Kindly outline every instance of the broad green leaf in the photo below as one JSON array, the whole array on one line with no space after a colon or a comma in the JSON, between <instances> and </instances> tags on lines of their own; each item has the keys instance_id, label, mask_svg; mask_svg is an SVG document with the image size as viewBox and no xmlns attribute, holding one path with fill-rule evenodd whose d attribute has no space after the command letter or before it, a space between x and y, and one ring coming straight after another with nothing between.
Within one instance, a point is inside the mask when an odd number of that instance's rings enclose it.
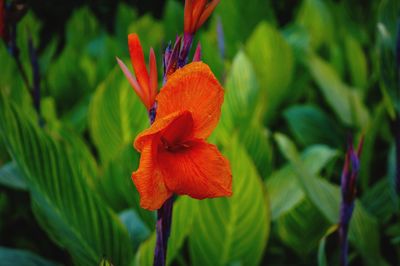
<instances>
[{"instance_id":1,"label":"broad green leaf","mask_svg":"<svg viewBox=\"0 0 400 266\"><path fill-rule=\"evenodd\" d=\"M5 164L1 166L0 171L0 185L1 185L15 189L22 190L27 190L27 185L25 179L23 175L19 169L16 163L14 161Z\"/></svg>"},{"instance_id":2,"label":"broad green leaf","mask_svg":"<svg viewBox=\"0 0 400 266\"><path fill-rule=\"evenodd\" d=\"M305 198L294 208L289 212L283 215L277 219L277 231L280 238L285 244L289 246L297 253L301 256L306 256L317 247L320 240L329 226L329 224L325 217L319 212L317 208ZM314 225L318 220L318 226Z\"/></svg>"},{"instance_id":3,"label":"broad green leaf","mask_svg":"<svg viewBox=\"0 0 400 266\"><path fill-rule=\"evenodd\" d=\"M171 234L168 241L167 258L167 264L170 265L181 249L187 236L192 232L193 223L194 223L197 216L198 208L198 204L197 200L185 196L178 198L174 203L173 210L171 230ZM154 252L155 248L156 236L155 231L149 239L140 246L136 256L135 262L137 266L149 266L153 265Z\"/></svg>"},{"instance_id":4,"label":"broad green leaf","mask_svg":"<svg viewBox=\"0 0 400 266\"><path fill-rule=\"evenodd\" d=\"M90 81L81 64L82 58L86 56L81 54L80 50L84 49L83 47L77 48L68 45L49 67L47 77L48 90L51 96L54 97L57 103L59 110L61 110L61 114L66 111L69 111L70 107L79 102L82 97L88 94L92 89L90 86Z\"/></svg>"},{"instance_id":5,"label":"broad green leaf","mask_svg":"<svg viewBox=\"0 0 400 266\"><path fill-rule=\"evenodd\" d=\"M257 117L257 112L259 113L257 102L260 91L256 76L252 65L248 58L243 51L240 51L235 57L228 75L225 87L226 87L226 95L225 99L226 103L223 107L229 109L224 111L223 120L230 118L232 126L240 125L242 123L249 123L249 121L261 121L260 117Z\"/></svg>"},{"instance_id":6,"label":"broad green leaf","mask_svg":"<svg viewBox=\"0 0 400 266\"><path fill-rule=\"evenodd\" d=\"M271 119L278 106L283 102L290 92L289 87L292 80L294 65L293 53L291 48L278 30L273 26L265 22L261 22L256 28L249 39L246 44L246 51L254 67L261 89L261 93L259 94L258 101L265 109L263 112L267 119Z\"/></svg>"},{"instance_id":7,"label":"broad green leaf","mask_svg":"<svg viewBox=\"0 0 400 266\"><path fill-rule=\"evenodd\" d=\"M47 260L29 251L25 250L17 249L13 249L5 247L0 247L0 264L3 266L14 266L18 265L29 266L53 266L60 265L60 264Z\"/></svg>"},{"instance_id":8,"label":"broad green leaf","mask_svg":"<svg viewBox=\"0 0 400 266\"><path fill-rule=\"evenodd\" d=\"M168 40L174 41L177 35L183 32L183 28L184 6L179 1L175 0L168 0L164 8L163 21L164 30L166 38L165 37L166 41L170 41Z\"/></svg>"},{"instance_id":9,"label":"broad green leaf","mask_svg":"<svg viewBox=\"0 0 400 266\"><path fill-rule=\"evenodd\" d=\"M380 86L383 93L388 111L393 119L395 115L394 111L400 112L399 80L398 62L396 62L396 44L399 38L398 33L398 15L400 11L400 5L398 1L384 0L380 2L378 14L378 19L377 30L378 36L377 40L379 56L378 62L380 71Z\"/></svg>"},{"instance_id":10,"label":"broad green leaf","mask_svg":"<svg viewBox=\"0 0 400 266\"><path fill-rule=\"evenodd\" d=\"M331 224L336 224L339 220L339 212L341 196L339 187L330 183L329 182L314 175L306 168L301 163L297 149L294 143L283 134L277 133L275 138L282 153L288 159L295 169L301 185L308 198L319 210ZM356 200L353 214L350 225L349 234L349 238L351 242L361 254L364 260L367 265L386 265L380 254L380 246L378 225L376 219L366 211L360 201Z\"/></svg>"},{"instance_id":11,"label":"broad green leaf","mask_svg":"<svg viewBox=\"0 0 400 266\"><path fill-rule=\"evenodd\" d=\"M229 1L221 1L217 7L213 15L215 18L219 16L221 18L224 32L227 57L232 58L235 54L242 41L247 39L249 37L253 30L260 21L265 19L274 20L269 1L257 0L250 0L246 1L238 0L231 0Z\"/></svg>"},{"instance_id":12,"label":"broad green leaf","mask_svg":"<svg viewBox=\"0 0 400 266\"><path fill-rule=\"evenodd\" d=\"M363 127L369 122L369 115L368 110L364 104L360 92L347 86L338 76L334 69L329 64L325 62L317 56L310 56L306 64L308 66L311 73L323 95L326 101L344 124L351 126Z\"/></svg>"},{"instance_id":13,"label":"broad green leaf","mask_svg":"<svg viewBox=\"0 0 400 266\"><path fill-rule=\"evenodd\" d=\"M241 50L235 57L231 68L227 76L225 100L222 109L221 122L216 132L218 142L227 145L233 132L238 132L240 138L246 149L256 165L260 175L264 177L270 174L272 166L272 149L268 132L261 124L261 110L260 105L257 105L258 96L260 92L255 74L252 66L246 55Z\"/></svg>"},{"instance_id":14,"label":"broad green leaf","mask_svg":"<svg viewBox=\"0 0 400 266\"><path fill-rule=\"evenodd\" d=\"M262 188L261 181L252 162L241 145L233 140L225 153L231 163L233 178L233 195L228 198L207 199L199 202L199 213L195 220L192 232L189 238L191 261L192 265L228 265L232 263L246 265L258 265L262 257L269 233L270 220L269 209L269 204Z\"/></svg>"},{"instance_id":15,"label":"broad green leaf","mask_svg":"<svg viewBox=\"0 0 400 266\"><path fill-rule=\"evenodd\" d=\"M25 176L32 196L32 206L34 214L43 228L55 242L69 251L76 264L83 265L93 265L98 264L104 255L116 265L126 265L132 257L129 235L116 216L89 186L90 178L86 175L90 173L82 157L82 153L75 150L76 146L71 145L69 141L61 138L54 138L47 134L23 114L19 112L17 107L7 102L1 96L0 113L0 132L13 158Z\"/></svg>"},{"instance_id":16,"label":"broad green leaf","mask_svg":"<svg viewBox=\"0 0 400 266\"><path fill-rule=\"evenodd\" d=\"M397 196L392 189L392 185L388 179L385 178L380 180L373 186L363 194L362 199L363 204L369 212L379 219L380 223L383 223L389 219L397 210L398 204L397 200Z\"/></svg>"},{"instance_id":17,"label":"broad green leaf","mask_svg":"<svg viewBox=\"0 0 400 266\"><path fill-rule=\"evenodd\" d=\"M127 4L119 1L115 17L115 27L114 27L116 35L118 42L121 47L127 47L127 37L130 32L128 30L129 25L137 19L137 11Z\"/></svg>"},{"instance_id":18,"label":"broad green leaf","mask_svg":"<svg viewBox=\"0 0 400 266\"><path fill-rule=\"evenodd\" d=\"M136 135L149 124L145 108L126 80L123 74L119 69L115 68L103 83L97 89L90 104L89 117L89 129L94 142L100 154L101 162L106 163L116 157L127 144L132 143Z\"/></svg>"},{"instance_id":19,"label":"broad green leaf","mask_svg":"<svg viewBox=\"0 0 400 266\"><path fill-rule=\"evenodd\" d=\"M272 220L276 220L280 216L284 214L295 206L299 204L304 197L304 193L302 188L298 181L295 169L289 164L272 174L266 181L266 186L271 202L271 212ZM337 156L337 152L329 147L321 145L316 145L308 148L302 153L301 158L303 164L305 168L309 169L310 173L317 175L333 158Z\"/></svg>"},{"instance_id":20,"label":"broad green leaf","mask_svg":"<svg viewBox=\"0 0 400 266\"><path fill-rule=\"evenodd\" d=\"M304 146L308 146L314 144L324 144L336 147L341 145L341 140L345 138L344 134L334 121L320 109L318 107L311 105L298 105L289 108L284 112L284 116L288 123L291 130L297 141Z\"/></svg>"},{"instance_id":21,"label":"broad green leaf","mask_svg":"<svg viewBox=\"0 0 400 266\"><path fill-rule=\"evenodd\" d=\"M333 19L329 9L325 1L321 0L304 0L298 14L297 19L297 24L301 25L307 29L309 33L311 40L311 44L316 50L322 43L329 43L333 41L334 35L334 28Z\"/></svg>"},{"instance_id":22,"label":"broad green leaf","mask_svg":"<svg viewBox=\"0 0 400 266\"><path fill-rule=\"evenodd\" d=\"M88 7L83 7L74 12L72 16L68 21L66 27L66 41L67 45L75 50L80 50L84 49L89 42L97 37L101 31L99 23L94 15Z\"/></svg>"},{"instance_id":23,"label":"broad green leaf","mask_svg":"<svg viewBox=\"0 0 400 266\"><path fill-rule=\"evenodd\" d=\"M368 72L367 69L367 60L362 47L360 43L355 39L349 35L345 39L345 46L348 65L351 76L352 86L354 86L365 90L368 82L367 77Z\"/></svg>"}]
</instances>

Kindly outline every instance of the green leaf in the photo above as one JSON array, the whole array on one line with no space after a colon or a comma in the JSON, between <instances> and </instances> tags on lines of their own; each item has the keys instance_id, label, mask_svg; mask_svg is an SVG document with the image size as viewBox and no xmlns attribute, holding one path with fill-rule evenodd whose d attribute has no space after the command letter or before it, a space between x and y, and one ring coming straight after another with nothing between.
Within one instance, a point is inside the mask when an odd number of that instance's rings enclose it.
<instances>
[{"instance_id":1,"label":"green leaf","mask_svg":"<svg viewBox=\"0 0 400 266\"><path fill-rule=\"evenodd\" d=\"M261 88L261 92L259 95L258 102L265 107L262 114L265 114L267 119L271 119L278 106L283 102L290 93L289 86L292 79L294 68L294 60L291 48L278 30L274 27L266 22L262 22L257 27L247 42L246 47L246 51L253 64Z\"/></svg>"},{"instance_id":2,"label":"green leaf","mask_svg":"<svg viewBox=\"0 0 400 266\"><path fill-rule=\"evenodd\" d=\"M175 40L176 36L182 32L183 30L183 20L184 14L183 9L184 11L183 5L179 2L175 0L168 0L164 9L163 19L163 23L165 34L165 40Z\"/></svg>"},{"instance_id":3,"label":"green leaf","mask_svg":"<svg viewBox=\"0 0 400 266\"><path fill-rule=\"evenodd\" d=\"M243 51L239 51L235 57L228 75L225 87L226 87L226 94L225 99L226 103L224 107L229 110L224 110L223 120L230 118L230 122L235 126L239 125L242 123L249 123L249 121L261 121L260 117L257 117L256 111L258 96L260 93L258 82L252 65L248 58Z\"/></svg>"},{"instance_id":4,"label":"green leaf","mask_svg":"<svg viewBox=\"0 0 400 266\"><path fill-rule=\"evenodd\" d=\"M391 182L386 178L380 180L373 186L363 194L362 200L363 204L366 208L367 211L377 217L382 224L388 220L397 210L398 207L397 196L393 191Z\"/></svg>"},{"instance_id":5,"label":"green leaf","mask_svg":"<svg viewBox=\"0 0 400 266\"><path fill-rule=\"evenodd\" d=\"M339 220L339 211L341 198L340 190L338 186L332 184L327 181L312 174L300 161L297 149L293 142L283 134L277 133L275 138L282 153L296 169L297 175L305 193L310 201L315 205L331 224L336 224ZM364 260L367 265L386 265L380 254L380 245L378 224L375 218L366 211L360 201L356 200L353 214L350 225L349 235L349 239L361 254Z\"/></svg>"},{"instance_id":6,"label":"green leaf","mask_svg":"<svg viewBox=\"0 0 400 266\"><path fill-rule=\"evenodd\" d=\"M311 45L316 49L323 43L332 43L334 36L334 28L333 19L329 9L325 2L321 0L304 0L300 9L297 18L297 23L304 27L308 30L311 41Z\"/></svg>"},{"instance_id":7,"label":"green leaf","mask_svg":"<svg viewBox=\"0 0 400 266\"><path fill-rule=\"evenodd\" d=\"M99 23L88 7L84 7L75 11L70 19L68 20L66 28L66 42L68 46L75 50L80 51L85 48L88 43L95 38L100 34L101 30Z\"/></svg>"},{"instance_id":8,"label":"green leaf","mask_svg":"<svg viewBox=\"0 0 400 266\"><path fill-rule=\"evenodd\" d=\"M341 145L341 140L345 138L344 134L333 120L316 106L310 105L299 105L291 107L284 112L284 116L297 141L304 146L308 146L314 144L325 144L336 147Z\"/></svg>"},{"instance_id":9,"label":"green leaf","mask_svg":"<svg viewBox=\"0 0 400 266\"><path fill-rule=\"evenodd\" d=\"M306 256L317 247L320 240L329 226L328 221L322 215L315 206L306 199L303 199L296 207L289 212L283 215L277 219L277 231L280 238L284 243L290 247L301 256ZM315 221L318 221L318 226L315 226Z\"/></svg>"},{"instance_id":10,"label":"green leaf","mask_svg":"<svg viewBox=\"0 0 400 266\"><path fill-rule=\"evenodd\" d=\"M347 125L361 127L367 124L369 120L369 115L368 110L364 104L359 91L352 89L342 82L333 68L317 56L310 56L307 62L310 71L324 97L327 102L343 123Z\"/></svg>"},{"instance_id":11,"label":"green leaf","mask_svg":"<svg viewBox=\"0 0 400 266\"><path fill-rule=\"evenodd\" d=\"M81 151L75 151L76 147L61 138L53 138L44 132L28 119L25 115L20 113L17 107L8 103L1 96L0 101L0 132L11 154L26 178L33 200L32 205L34 214L43 228L55 242L69 251L77 265L93 265L98 264L104 255L116 265L126 265L132 257L129 237L126 230L122 225L115 214L106 206L89 186L89 171L81 155Z\"/></svg>"},{"instance_id":12,"label":"green leaf","mask_svg":"<svg viewBox=\"0 0 400 266\"><path fill-rule=\"evenodd\" d=\"M53 266L60 265L60 264L52 262L41 257L29 251L17 249L13 249L0 246L0 264L3 266L13 266L17 265L30 266Z\"/></svg>"},{"instance_id":13,"label":"green leaf","mask_svg":"<svg viewBox=\"0 0 400 266\"><path fill-rule=\"evenodd\" d=\"M345 45L347 60L351 76L352 85L356 87L360 88L364 90L366 89L368 80L367 79L367 60L362 47L359 42L350 35L345 37Z\"/></svg>"},{"instance_id":14,"label":"green leaf","mask_svg":"<svg viewBox=\"0 0 400 266\"><path fill-rule=\"evenodd\" d=\"M262 188L261 181L252 162L245 151L234 138L225 153L231 163L233 178L233 196L226 198L209 199L199 202L199 212L194 224L193 230L190 236L189 241L191 260L192 265L228 265L231 263L239 263L245 265L258 265L262 257L269 233L270 220L269 211L269 204Z\"/></svg>"},{"instance_id":15,"label":"green leaf","mask_svg":"<svg viewBox=\"0 0 400 266\"><path fill-rule=\"evenodd\" d=\"M238 0L232 0L228 1L221 1L217 7L214 16L215 18L219 16L222 22L227 56L231 59L236 53L236 52L242 41L247 39L260 21L266 19L274 20L274 16L269 1L257 0L250 0L246 1Z\"/></svg>"},{"instance_id":16,"label":"green leaf","mask_svg":"<svg viewBox=\"0 0 400 266\"><path fill-rule=\"evenodd\" d=\"M185 196L179 198L174 202L172 218L171 233L170 237L168 241L167 258L167 264L170 265L174 259L178 254L183 245L186 238L192 231L193 224L197 216L198 208L198 204L197 200ZM153 265L154 251L155 249L156 235L155 231L148 240L141 245L136 255L135 262L137 266L146 265Z\"/></svg>"},{"instance_id":17,"label":"green leaf","mask_svg":"<svg viewBox=\"0 0 400 266\"><path fill-rule=\"evenodd\" d=\"M127 37L130 32L128 31L128 27L133 21L137 20L137 11L127 4L119 1L115 17L115 26L114 28L118 42L121 47L127 47Z\"/></svg>"},{"instance_id":18,"label":"green leaf","mask_svg":"<svg viewBox=\"0 0 400 266\"><path fill-rule=\"evenodd\" d=\"M302 188L298 181L295 169L289 164L272 174L266 181L266 187L270 197L271 205L271 210L272 220L276 220L280 216L284 214L295 206L299 204L304 197L304 193ZM330 161L337 156L337 152L329 147L321 145L316 145L310 147L303 152L301 156L302 163L312 174L317 175L326 165Z\"/></svg>"},{"instance_id":19,"label":"green leaf","mask_svg":"<svg viewBox=\"0 0 400 266\"><path fill-rule=\"evenodd\" d=\"M135 136L145 128L148 124L148 120L145 108L126 80L123 74L119 69L115 68L109 76L97 89L90 104L89 117L89 129L94 142L100 154L101 162L106 163L116 157L126 145L132 143Z\"/></svg>"},{"instance_id":20,"label":"green leaf","mask_svg":"<svg viewBox=\"0 0 400 266\"><path fill-rule=\"evenodd\" d=\"M222 109L221 122L215 133L218 141L224 145L228 145L232 132L237 131L241 140L249 154L252 158L261 176L266 176L271 173L272 163L272 148L268 131L261 125L261 104L257 105L259 90L258 83L252 66L246 55L240 50L235 57L231 68L227 76L225 100Z\"/></svg>"},{"instance_id":21,"label":"green leaf","mask_svg":"<svg viewBox=\"0 0 400 266\"><path fill-rule=\"evenodd\" d=\"M399 73L397 69L398 66L396 60L396 44L398 40L398 16L400 9L400 5L398 1L384 0L380 2L378 13L377 34L378 32L377 40L379 56L378 65L379 63L380 81L380 86L383 93L387 108L391 118L394 118L394 111L400 112L399 82Z\"/></svg>"},{"instance_id":22,"label":"green leaf","mask_svg":"<svg viewBox=\"0 0 400 266\"><path fill-rule=\"evenodd\" d=\"M0 183L1 185L15 189L22 190L27 190L27 185L25 179L23 175L19 169L16 163L14 161L5 164L1 166L0 171Z\"/></svg>"}]
</instances>

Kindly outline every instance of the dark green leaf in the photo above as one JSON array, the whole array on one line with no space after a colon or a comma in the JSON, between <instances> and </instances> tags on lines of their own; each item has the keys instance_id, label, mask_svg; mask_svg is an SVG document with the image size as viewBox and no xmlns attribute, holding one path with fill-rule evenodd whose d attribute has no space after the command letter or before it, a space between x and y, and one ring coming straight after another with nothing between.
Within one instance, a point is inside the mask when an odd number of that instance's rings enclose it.
<instances>
[{"instance_id":1,"label":"dark green leaf","mask_svg":"<svg viewBox=\"0 0 400 266\"><path fill-rule=\"evenodd\" d=\"M0 98L0 131L12 156L26 177L33 201L33 211L39 222L53 240L70 252L75 262L80 265L93 265L98 264L104 255L117 265L126 265L132 257L129 237L126 230L119 221L117 216L101 201L88 184L90 171L85 164L81 162L81 152L74 150L76 146L71 145L69 141L56 140L44 132L20 113L16 107L6 102L4 98Z\"/></svg>"},{"instance_id":2,"label":"dark green leaf","mask_svg":"<svg viewBox=\"0 0 400 266\"><path fill-rule=\"evenodd\" d=\"M345 139L344 133L339 128L335 122L321 110L318 107L310 105L299 105L291 107L285 111L284 115L297 141L301 143L304 146L308 146L314 144L325 144L336 147L341 145L341 140Z\"/></svg>"}]
</instances>

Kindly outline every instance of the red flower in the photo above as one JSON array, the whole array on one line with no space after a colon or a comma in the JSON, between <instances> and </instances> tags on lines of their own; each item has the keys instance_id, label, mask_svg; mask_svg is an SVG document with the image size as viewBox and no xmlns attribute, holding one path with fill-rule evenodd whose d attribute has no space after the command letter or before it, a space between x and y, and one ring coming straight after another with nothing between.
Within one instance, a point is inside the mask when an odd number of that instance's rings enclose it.
<instances>
[{"instance_id":1,"label":"red flower","mask_svg":"<svg viewBox=\"0 0 400 266\"><path fill-rule=\"evenodd\" d=\"M198 30L211 14L221 0L212 0L209 2L206 0L185 0L184 21L184 33L194 34Z\"/></svg>"},{"instance_id":2,"label":"red flower","mask_svg":"<svg viewBox=\"0 0 400 266\"><path fill-rule=\"evenodd\" d=\"M136 139L134 143L135 148L141 153L140 165L138 170L131 175L140 195L140 204L142 208L152 210L159 209L166 200L174 193L182 195L188 195L194 198L201 199L232 195L232 176L228 161L224 158L215 145L209 144L205 140L211 133L219 121L224 94L223 89L207 65L200 62L195 62L177 70L169 79L156 98L157 104L157 113L155 121L150 128L141 133Z\"/></svg>"},{"instance_id":3,"label":"red flower","mask_svg":"<svg viewBox=\"0 0 400 266\"><path fill-rule=\"evenodd\" d=\"M156 60L153 48L150 49L149 64L149 73L146 67L143 51L140 41L137 34L130 34L128 37L128 43L131 60L135 72L136 78L135 78L123 62L118 58L117 59L118 63L134 90L148 110L149 110L153 107L158 90L158 81Z\"/></svg>"}]
</instances>

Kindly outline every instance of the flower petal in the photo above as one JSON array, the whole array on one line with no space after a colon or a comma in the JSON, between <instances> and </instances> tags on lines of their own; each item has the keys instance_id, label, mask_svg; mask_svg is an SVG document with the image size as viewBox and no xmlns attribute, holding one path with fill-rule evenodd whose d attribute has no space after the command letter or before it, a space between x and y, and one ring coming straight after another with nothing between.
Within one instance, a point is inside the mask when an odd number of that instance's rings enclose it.
<instances>
[{"instance_id":1,"label":"flower petal","mask_svg":"<svg viewBox=\"0 0 400 266\"><path fill-rule=\"evenodd\" d=\"M137 34L128 34L128 43L130 55L132 63L135 73L137 80L141 87L147 97L148 101L146 105L149 110L151 107L150 98L150 89L149 84L150 80L149 77L144 58L143 50L139 39Z\"/></svg>"},{"instance_id":2,"label":"flower petal","mask_svg":"<svg viewBox=\"0 0 400 266\"><path fill-rule=\"evenodd\" d=\"M141 152L148 140L153 138L158 133L165 132L166 137L170 139L170 141L174 141L177 139L175 138L182 139L185 137L191 137L193 134L193 119L191 113L188 111L182 111L173 113L160 119L156 119L154 123L147 129L141 133L137 136L134 143L134 147L140 152Z\"/></svg>"},{"instance_id":3,"label":"flower petal","mask_svg":"<svg viewBox=\"0 0 400 266\"><path fill-rule=\"evenodd\" d=\"M147 100L139 84L136 79L132 74L127 67L123 62L123 61L116 57L116 59L121 69L128 80L130 84L143 103L145 106L147 101Z\"/></svg>"},{"instance_id":4,"label":"flower petal","mask_svg":"<svg viewBox=\"0 0 400 266\"><path fill-rule=\"evenodd\" d=\"M196 29L200 28L208 18L214 10L220 1L221 0L214 0L207 4L207 5L201 15L197 22L196 27Z\"/></svg>"},{"instance_id":5,"label":"flower petal","mask_svg":"<svg viewBox=\"0 0 400 266\"><path fill-rule=\"evenodd\" d=\"M144 145L141 155L139 169L132 174L132 179L139 193L140 197L140 206L145 209L152 210L159 209L162 205L172 194L166 187L161 173L155 162L157 151L157 141L152 139L148 139Z\"/></svg>"},{"instance_id":6,"label":"flower petal","mask_svg":"<svg viewBox=\"0 0 400 266\"><path fill-rule=\"evenodd\" d=\"M150 97L151 103L154 103L158 90L158 80L157 67L155 54L153 48L150 49L149 61L150 75L149 74L150 88L151 92Z\"/></svg>"},{"instance_id":7,"label":"flower petal","mask_svg":"<svg viewBox=\"0 0 400 266\"><path fill-rule=\"evenodd\" d=\"M169 190L174 193L188 195L194 198L199 199L227 196L232 195L232 176L228 161L225 159L214 145L209 144L202 140L195 140L190 143L190 147L173 152L163 150L159 150L157 157L159 167L164 178L164 182Z\"/></svg>"},{"instance_id":8,"label":"flower petal","mask_svg":"<svg viewBox=\"0 0 400 266\"><path fill-rule=\"evenodd\" d=\"M190 32L191 28L190 29L192 22L192 1L194 0L185 0L184 15L184 32Z\"/></svg>"},{"instance_id":9,"label":"flower petal","mask_svg":"<svg viewBox=\"0 0 400 266\"><path fill-rule=\"evenodd\" d=\"M216 126L220 116L224 94L224 90L207 65L201 62L193 62L178 70L170 76L167 82L158 95L156 99L158 106L156 120L161 119L175 112L190 111L193 117L195 134L194 137L202 139L208 137Z\"/></svg>"}]
</instances>

